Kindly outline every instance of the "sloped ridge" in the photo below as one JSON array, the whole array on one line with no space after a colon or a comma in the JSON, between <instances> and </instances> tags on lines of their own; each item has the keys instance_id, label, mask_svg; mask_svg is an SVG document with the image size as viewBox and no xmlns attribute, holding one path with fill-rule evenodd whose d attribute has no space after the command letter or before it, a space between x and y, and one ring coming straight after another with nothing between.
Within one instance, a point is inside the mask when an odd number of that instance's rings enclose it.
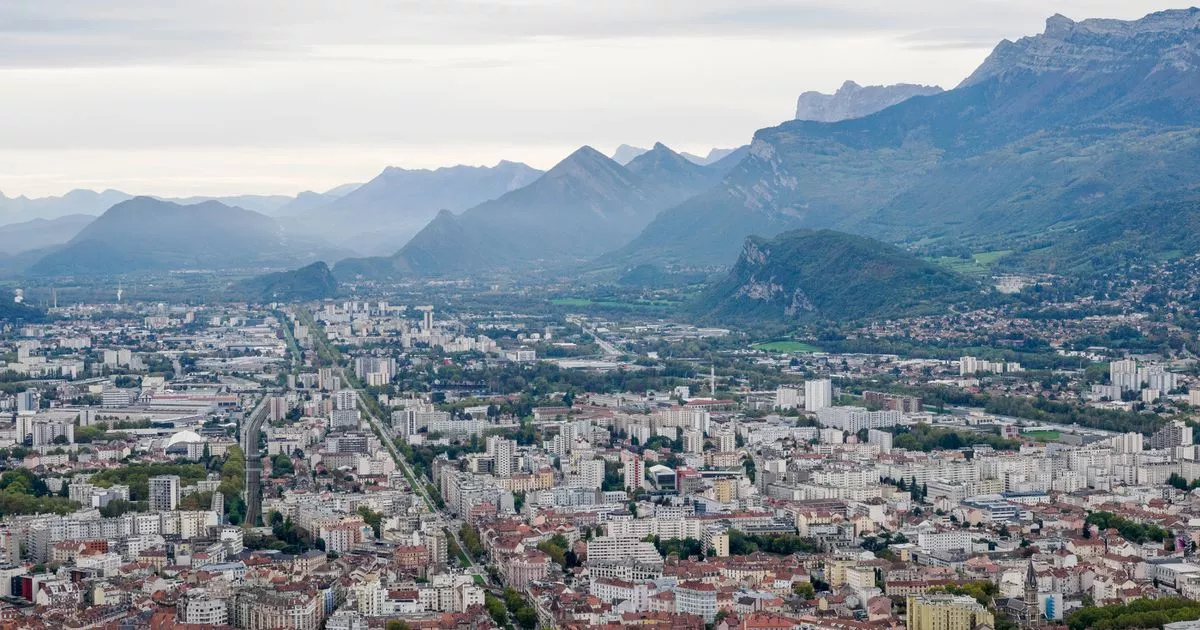
<instances>
[{"instance_id":1,"label":"sloped ridge","mask_svg":"<svg viewBox=\"0 0 1200 630\"><path fill-rule=\"evenodd\" d=\"M373 179L336 199L321 203L296 203L290 218L310 233L334 237L337 243L365 253L393 253L407 242L442 210L460 212L528 185L542 175L541 171L520 163L503 161L492 167L462 166L411 170L389 166Z\"/></svg>"},{"instance_id":2,"label":"sloped ridge","mask_svg":"<svg viewBox=\"0 0 1200 630\"><path fill-rule=\"evenodd\" d=\"M457 214L442 212L388 260L346 260L334 268L340 278L405 275L428 276L462 275L542 268L562 268L588 260L629 240L650 222L659 211L714 185L719 178L719 169L694 165L661 144L638 158L626 168L587 145L575 151L529 185Z\"/></svg>"}]
</instances>

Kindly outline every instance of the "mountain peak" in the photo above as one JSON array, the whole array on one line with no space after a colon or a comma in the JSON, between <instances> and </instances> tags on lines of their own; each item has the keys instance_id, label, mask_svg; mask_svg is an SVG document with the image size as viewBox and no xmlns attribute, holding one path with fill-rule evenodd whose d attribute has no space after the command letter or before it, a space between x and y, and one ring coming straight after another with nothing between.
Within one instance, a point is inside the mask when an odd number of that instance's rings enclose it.
<instances>
[{"instance_id":1,"label":"mountain peak","mask_svg":"<svg viewBox=\"0 0 1200 630\"><path fill-rule=\"evenodd\" d=\"M570 154L567 159L582 159L580 158L609 160L609 158L594 148L589 145L583 145Z\"/></svg>"},{"instance_id":2,"label":"mountain peak","mask_svg":"<svg viewBox=\"0 0 1200 630\"><path fill-rule=\"evenodd\" d=\"M1048 36L1063 34L1070 31L1076 25L1075 21L1057 12L1056 14L1047 19L1045 33Z\"/></svg>"},{"instance_id":3,"label":"mountain peak","mask_svg":"<svg viewBox=\"0 0 1200 630\"><path fill-rule=\"evenodd\" d=\"M553 167L546 173L546 177L558 177L568 174L576 174L601 171L602 170L625 170L619 164L590 146L584 145L573 152Z\"/></svg>"},{"instance_id":4,"label":"mountain peak","mask_svg":"<svg viewBox=\"0 0 1200 630\"><path fill-rule=\"evenodd\" d=\"M678 171L682 170L687 171L695 170L699 167L661 142L656 142L651 150L639 156L626 165L627 169L636 174L643 175L651 171L664 168Z\"/></svg>"}]
</instances>

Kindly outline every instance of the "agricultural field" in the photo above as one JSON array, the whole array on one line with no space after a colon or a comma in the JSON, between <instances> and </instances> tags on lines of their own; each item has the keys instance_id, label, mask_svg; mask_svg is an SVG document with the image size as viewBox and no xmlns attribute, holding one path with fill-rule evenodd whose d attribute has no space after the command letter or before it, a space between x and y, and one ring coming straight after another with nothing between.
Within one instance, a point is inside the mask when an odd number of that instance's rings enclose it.
<instances>
[{"instance_id":1,"label":"agricultural field","mask_svg":"<svg viewBox=\"0 0 1200 630\"><path fill-rule=\"evenodd\" d=\"M788 340L781 340L755 344L753 348L759 350L770 352L786 353L791 354L821 352L821 349L808 343Z\"/></svg>"}]
</instances>

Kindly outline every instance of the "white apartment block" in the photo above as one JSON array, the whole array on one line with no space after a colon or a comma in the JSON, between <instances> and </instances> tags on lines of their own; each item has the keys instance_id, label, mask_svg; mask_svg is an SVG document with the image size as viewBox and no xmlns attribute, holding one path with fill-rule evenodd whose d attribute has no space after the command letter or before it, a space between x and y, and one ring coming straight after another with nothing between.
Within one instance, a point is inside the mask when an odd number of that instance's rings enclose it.
<instances>
[{"instance_id":1,"label":"white apartment block","mask_svg":"<svg viewBox=\"0 0 1200 630\"><path fill-rule=\"evenodd\" d=\"M901 412L892 410L878 411L869 411L862 408L845 406L847 407L828 407L817 410L817 421L824 426L852 433L865 429L877 429L895 426L903 423L904 419Z\"/></svg>"},{"instance_id":2,"label":"white apartment block","mask_svg":"<svg viewBox=\"0 0 1200 630\"><path fill-rule=\"evenodd\" d=\"M815 412L832 405L832 385L830 379L819 379L805 382L805 396L804 400L805 410L809 412Z\"/></svg>"}]
</instances>

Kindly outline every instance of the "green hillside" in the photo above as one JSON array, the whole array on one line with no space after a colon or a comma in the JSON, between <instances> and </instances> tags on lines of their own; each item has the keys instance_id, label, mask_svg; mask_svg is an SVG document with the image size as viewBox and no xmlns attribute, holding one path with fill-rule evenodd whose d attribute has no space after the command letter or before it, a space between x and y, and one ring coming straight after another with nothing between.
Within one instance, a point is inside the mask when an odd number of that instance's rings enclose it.
<instances>
[{"instance_id":1,"label":"green hillside","mask_svg":"<svg viewBox=\"0 0 1200 630\"><path fill-rule=\"evenodd\" d=\"M694 306L695 313L719 321L749 321L776 322L883 318L944 311L951 304L972 299L979 291L974 285L956 274L896 247L867 238L828 230L797 230L782 234L772 240L755 237L747 238L741 256L727 277L709 289Z\"/></svg>"}]
</instances>

